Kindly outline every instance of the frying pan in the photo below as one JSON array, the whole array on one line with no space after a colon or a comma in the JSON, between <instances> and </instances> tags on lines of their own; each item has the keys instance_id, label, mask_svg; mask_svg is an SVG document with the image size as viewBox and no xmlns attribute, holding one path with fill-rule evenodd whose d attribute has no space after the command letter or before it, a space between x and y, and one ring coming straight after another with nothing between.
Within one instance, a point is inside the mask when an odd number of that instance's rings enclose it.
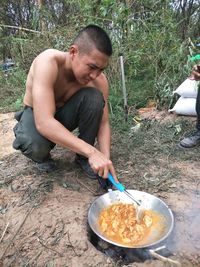
<instances>
[{"instance_id":1,"label":"frying pan","mask_svg":"<svg viewBox=\"0 0 200 267\"><path fill-rule=\"evenodd\" d=\"M129 248L150 248L160 243L167 238L173 229L174 225L174 218L171 210L162 200L157 197L145 192L134 190L126 190L131 194L137 199L142 201L142 205L144 209L150 209L161 214L161 218L158 226L151 230L148 236L139 243L135 245L123 244L114 241L110 239L106 236L104 234L100 229L98 222L99 216L102 210L112 204L121 202L122 203L132 203L129 197L121 192L117 190L111 191L97 198L92 204L89 209L88 214L88 222L90 227L96 235L109 243L122 247Z\"/></svg>"}]
</instances>

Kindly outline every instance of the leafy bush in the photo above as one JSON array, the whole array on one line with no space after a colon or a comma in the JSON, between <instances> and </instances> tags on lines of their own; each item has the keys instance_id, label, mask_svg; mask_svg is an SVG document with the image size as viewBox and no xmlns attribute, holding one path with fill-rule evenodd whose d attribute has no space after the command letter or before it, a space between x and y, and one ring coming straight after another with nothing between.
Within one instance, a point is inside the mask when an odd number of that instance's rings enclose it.
<instances>
[{"instance_id":1,"label":"leafy bush","mask_svg":"<svg viewBox=\"0 0 200 267\"><path fill-rule=\"evenodd\" d=\"M15 111L20 109L22 107L23 103L24 87L25 89L26 74L23 70L19 68L18 70L18 68L13 71L7 74L5 74L2 70L0 73L0 82L1 86L0 95L0 111L3 112Z\"/></svg>"},{"instance_id":2,"label":"leafy bush","mask_svg":"<svg viewBox=\"0 0 200 267\"><path fill-rule=\"evenodd\" d=\"M103 27L110 35L112 40L114 53L111 60L111 66L107 69L106 73L110 82L111 94L109 102L110 106L112 118L115 116L123 117L123 97L120 78L119 53L123 53L128 102L129 110L137 109L146 105L149 99L153 99L157 104L158 108L167 108L171 100L172 92L183 80L187 76L190 71L191 66L186 59L193 53L194 46L191 40L187 35L197 32L199 16L196 12L189 14L191 19L187 25L185 20L181 18L180 6L172 1L168 0L164 2L160 0L153 3L149 0L141 1L118 1L110 0L96 1L88 0L87 3L82 0L77 1L59 0L54 3L47 0L41 7L36 0L21 3L22 7L17 1L10 0L8 1L2 1L2 9L7 16L2 17L2 23L12 25L15 23L15 28L10 27L0 28L0 36L1 42L0 49L4 58L6 54L11 55L17 63L18 68L12 77L7 77L5 82L5 77L1 75L1 110L19 108L21 103L25 85L25 77L33 60L39 53L48 48L53 48L61 50L67 50L76 32L86 25L92 23ZM198 10L195 2L192 7L185 6L185 13L189 10ZM24 31L17 28L23 22ZM195 17L191 15L196 13ZM182 32L179 31L182 26Z\"/></svg>"}]
</instances>

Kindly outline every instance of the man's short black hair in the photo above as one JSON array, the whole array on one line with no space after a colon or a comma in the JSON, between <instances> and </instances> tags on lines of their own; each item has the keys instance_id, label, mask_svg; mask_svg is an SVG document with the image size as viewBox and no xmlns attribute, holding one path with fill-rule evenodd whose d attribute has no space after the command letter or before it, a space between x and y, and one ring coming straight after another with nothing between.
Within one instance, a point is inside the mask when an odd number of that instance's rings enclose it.
<instances>
[{"instance_id":1,"label":"man's short black hair","mask_svg":"<svg viewBox=\"0 0 200 267\"><path fill-rule=\"evenodd\" d=\"M112 46L111 41L107 33L103 29L96 25L88 25L80 31L72 43L78 45L80 52L84 53L88 53L93 49L95 48L101 52L109 56L113 55L112 54Z\"/></svg>"}]
</instances>

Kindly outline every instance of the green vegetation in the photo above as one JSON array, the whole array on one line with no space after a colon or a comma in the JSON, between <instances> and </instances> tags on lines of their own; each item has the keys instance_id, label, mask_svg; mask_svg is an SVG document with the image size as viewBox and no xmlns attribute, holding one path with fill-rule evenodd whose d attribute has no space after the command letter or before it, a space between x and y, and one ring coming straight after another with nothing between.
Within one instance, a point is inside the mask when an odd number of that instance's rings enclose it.
<instances>
[{"instance_id":1,"label":"green vegetation","mask_svg":"<svg viewBox=\"0 0 200 267\"><path fill-rule=\"evenodd\" d=\"M118 126L123 130L127 126L122 124L124 120L123 107L123 97L120 78L119 53L123 53L125 65L125 72L128 102L130 115L137 115L137 109L146 105L149 100L153 100L159 109L168 108L172 96L172 92L189 73L192 63L188 60L190 56L194 56L198 51L194 44L200 43L199 35L200 15L198 1L180 1L161 0L154 2L147 0L138 1L92 0L85 1L81 0L75 1L62 0L54 1L25 1L3 0L0 17L0 50L2 63L9 56L16 62L16 69L5 77L4 71L0 71L0 112L6 112L21 109L27 73L31 63L36 55L47 48L53 48L63 50L67 50L76 32L89 23L97 24L107 30L112 39L114 51L110 67L105 71L110 81L110 94L109 103L113 125Z\"/></svg>"},{"instance_id":2,"label":"green vegetation","mask_svg":"<svg viewBox=\"0 0 200 267\"><path fill-rule=\"evenodd\" d=\"M23 70L24 69L16 69L12 71L9 72L11 73L5 74L2 70L0 73L0 112L6 112L18 110L22 107L24 90L25 86L26 74Z\"/></svg>"}]
</instances>

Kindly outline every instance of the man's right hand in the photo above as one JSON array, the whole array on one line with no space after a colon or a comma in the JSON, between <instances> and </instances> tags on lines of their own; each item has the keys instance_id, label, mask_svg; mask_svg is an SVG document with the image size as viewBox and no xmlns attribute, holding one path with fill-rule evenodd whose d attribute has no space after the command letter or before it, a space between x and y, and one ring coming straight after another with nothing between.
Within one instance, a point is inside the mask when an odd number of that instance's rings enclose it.
<instances>
[{"instance_id":1,"label":"man's right hand","mask_svg":"<svg viewBox=\"0 0 200 267\"><path fill-rule=\"evenodd\" d=\"M90 154L89 158L88 156L88 161L90 165L94 172L105 179L109 178L108 177L108 173L110 172L114 178L117 183L119 183L112 161L109 159L102 153L96 149Z\"/></svg>"}]
</instances>

